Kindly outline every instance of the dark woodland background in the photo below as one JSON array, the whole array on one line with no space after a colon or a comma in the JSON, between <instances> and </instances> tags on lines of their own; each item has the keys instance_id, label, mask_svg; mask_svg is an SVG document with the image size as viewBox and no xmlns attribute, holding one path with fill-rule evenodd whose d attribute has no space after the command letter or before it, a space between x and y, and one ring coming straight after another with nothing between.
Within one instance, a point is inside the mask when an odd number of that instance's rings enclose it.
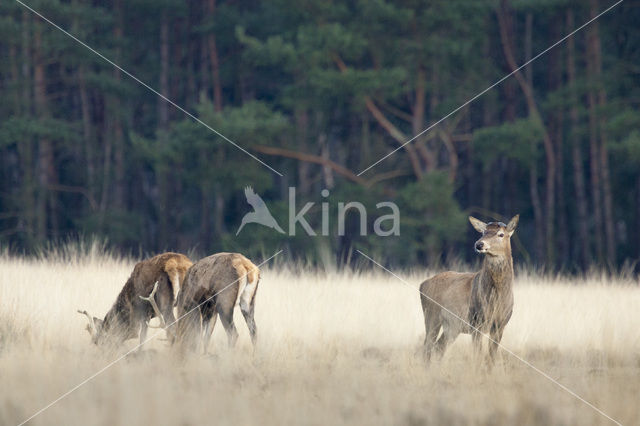
<instances>
[{"instance_id":1,"label":"dark woodland background","mask_svg":"<svg viewBox=\"0 0 640 426\"><path fill-rule=\"evenodd\" d=\"M633 268L640 255L640 1L628 0L359 178L357 173L606 8L614 2L554 0L527 1L237 0L180 1L176 0L84 1L29 0L25 2L285 175L276 175L17 3L4 0L0 6L0 244L12 251L31 253L48 242L102 235L116 250L150 253L168 249L204 253L226 250L268 256L280 248L309 263L354 263L356 248L396 265L438 264L455 260L472 261L475 235L465 216L507 221L514 213L522 214L514 246L517 261L555 270L582 271L594 267ZM321 189L330 188L331 227L336 235L338 201L360 201L369 206L368 227L372 228L378 201L397 202L402 214L400 237L360 236L357 214L348 216L348 235L310 238L299 228L295 238L252 224L235 237L242 216L249 211L242 189L253 185L286 230L288 226L288 186L296 186L298 210L307 200L317 202L307 217L319 234Z\"/></svg>"}]
</instances>

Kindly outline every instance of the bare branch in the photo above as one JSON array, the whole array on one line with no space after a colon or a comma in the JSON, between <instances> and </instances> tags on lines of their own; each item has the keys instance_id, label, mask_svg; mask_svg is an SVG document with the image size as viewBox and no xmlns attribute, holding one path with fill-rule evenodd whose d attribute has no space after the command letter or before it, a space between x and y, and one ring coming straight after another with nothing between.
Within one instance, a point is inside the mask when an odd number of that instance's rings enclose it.
<instances>
[{"instance_id":1,"label":"bare branch","mask_svg":"<svg viewBox=\"0 0 640 426\"><path fill-rule=\"evenodd\" d=\"M367 181L365 179L358 176L348 169L340 165L329 159L323 157L305 153L298 152L281 148L265 146L253 146L254 150L265 154L285 157L322 165L330 168L340 175L352 181L365 186L367 185Z\"/></svg>"},{"instance_id":2,"label":"bare branch","mask_svg":"<svg viewBox=\"0 0 640 426\"><path fill-rule=\"evenodd\" d=\"M414 147L405 143L409 138L394 125L377 106L370 96L364 95L363 97L366 107L380 125L386 130L389 135L405 149L409 157L414 173L419 180L423 174L419 159ZM347 71L348 67L344 62L337 54L333 54L332 57L338 68L343 73Z\"/></svg>"},{"instance_id":3,"label":"bare branch","mask_svg":"<svg viewBox=\"0 0 640 426\"><path fill-rule=\"evenodd\" d=\"M376 175L368 180L358 176L348 169L327 158L311 154L299 152L282 148L266 146L256 145L252 149L264 154L296 159L297 160L321 165L325 167L329 167L337 173L345 178L368 188L381 181L401 176L409 175L412 173L405 170L394 170Z\"/></svg>"},{"instance_id":4,"label":"bare branch","mask_svg":"<svg viewBox=\"0 0 640 426\"><path fill-rule=\"evenodd\" d=\"M452 137L446 129L440 129L439 132L444 144L447 149L449 156L450 169L449 172L449 179L451 183L455 182L459 161Z\"/></svg>"}]
</instances>

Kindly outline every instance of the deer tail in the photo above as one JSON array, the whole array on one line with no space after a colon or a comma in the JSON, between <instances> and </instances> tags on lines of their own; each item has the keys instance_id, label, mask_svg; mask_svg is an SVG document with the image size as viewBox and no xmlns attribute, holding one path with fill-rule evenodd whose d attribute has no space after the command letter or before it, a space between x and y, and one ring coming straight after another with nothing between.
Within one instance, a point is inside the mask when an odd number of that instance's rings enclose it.
<instances>
[{"instance_id":1,"label":"deer tail","mask_svg":"<svg viewBox=\"0 0 640 426\"><path fill-rule=\"evenodd\" d=\"M237 272L239 279L239 283L237 303L239 303L241 307L251 305L258 285L259 277L259 268L244 256L243 256L236 259L233 264Z\"/></svg>"},{"instance_id":2,"label":"deer tail","mask_svg":"<svg viewBox=\"0 0 640 426\"><path fill-rule=\"evenodd\" d=\"M178 258L171 258L166 262L164 266L164 270L167 274L172 287L174 301L176 300L183 281L186 275L187 271L192 264L189 260Z\"/></svg>"}]
</instances>

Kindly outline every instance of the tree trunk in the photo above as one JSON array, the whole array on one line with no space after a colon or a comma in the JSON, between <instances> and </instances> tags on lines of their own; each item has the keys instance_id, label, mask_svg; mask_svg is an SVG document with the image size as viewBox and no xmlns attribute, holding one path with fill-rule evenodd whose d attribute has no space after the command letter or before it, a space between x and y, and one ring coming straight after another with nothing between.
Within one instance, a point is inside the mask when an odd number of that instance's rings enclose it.
<instances>
[{"instance_id":1,"label":"tree trunk","mask_svg":"<svg viewBox=\"0 0 640 426\"><path fill-rule=\"evenodd\" d=\"M116 118L120 111L116 100L111 96L108 95L103 98L103 128L101 133L102 139L103 158L102 171L102 186L100 191L99 216L99 227L103 228L111 191L112 173L111 175L112 160L113 140L115 133L115 124ZM120 58L117 58L118 62Z\"/></svg>"},{"instance_id":2,"label":"tree trunk","mask_svg":"<svg viewBox=\"0 0 640 426\"><path fill-rule=\"evenodd\" d=\"M185 37L187 46L185 66L186 68L186 90L185 103L188 109L197 103L198 93L197 89L196 74L195 70L198 45L196 41L196 37L190 30L199 24L197 16L199 16L198 7L199 5L195 2L189 2L188 7L188 19L186 25L186 35Z\"/></svg>"},{"instance_id":3,"label":"tree trunk","mask_svg":"<svg viewBox=\"0 0 640 426\"><path fill-rule=\"evenodd\" d=\"M525 62L531 60L532 56L532 46L533 24L533 15L531 12L527 12L525 20L525 38L524 42L525 58ZM533 72L532 74L533 67L531 65L524 67L525 79L531 87L533 83ZM509 27L510 32L511 34L513 29Z\"/></svg>"},{"instance_id":4,"label":"tree trunk","mask_svg":"<svg viewBox=\"0 0 640 426\"><path fill-rule=\"evenodd\" d=\"M558 262L564 267L569 263L569 233L567 217L567 199L565 189L565 177L563 171L564 167L562 165L557 171L556 177L557 181L557 223ZM563 128L564 114L561 108L557 112L557 125L555 129L556 153L556 159L559 166L564 164L564 146Z\"/></svg>"},{"instance_id":5,"label":"tree trunk","mask_svg":"<svg viewBox=\"0 0 640 426\"><path fill-rule=\"evenodd\" d=\"M224 197L223 189L219 184L215 183L210 187L207 185L202 194L202 209L201 228L205 234L205 238L211 239L211 221L210 214L211 194L208 192L213 192L213 201L214 205L213 218L213 232L217 240L225 231L224 217L225 215L226 201ZM202 60L208 59L208 64L211 69L211 88L213 95L214 110L220 113L223 109L223 101L222 88L220 76L220 65L215 32L212 28L203 42ZM204 6L207 23L213 24L216 12L216 0L208 0ZM214 160L219 167L223 165L225 156L225 152L224 148L219 148L216 154ZM202 84L208 94L210 89L208 86L209 79L203 76ZM206 61L201 66L201 72L208 73Z\"/></svg>"},{"instance_id":6,"label":"tree trunk","mask_svg":"<svg viewBox=\"0 0 640 426\"><path fill-rule=\"evenodd\" d=\"M556 163L558 166L556 173L556 201L557 209L556 211L557 223L556 239L557 243L557 260L561 267L565 267L569 260L569 239L566 206L564 166L564 107L559 107L553 109L550 113L550 132L554 141ZM548 73L548 86L553 93L562 89L563 83L563 72L562 49L554 49L549 52ZM563 29L563 22L562 15L558 14L552 18L550 35L555 40L559 39L562 35Z\"/></svg>"},{"instance_id":7,"label":"tree trunk","mask_svg":"<svg viewBox=\"0 0 640 426\"><path fill-rule=\"evenodd\" d=\"M92 129L91 108L89 94L86 85L85 70L84 66L80 66L78 70L78 80L81 109L83 129L84 145L84 150L86 165L87 188L91 191L93 191L95 183L95 173L93 147Z\"/></svg>"},{"instance_id":8,"label":"tree trunk","mask_svg":"<svg viewBox=\"0 0 640 426\"><path fill-rule=\"evenodd\" d=\"M322 132L318 137L318 144L320 147L321 158L326 162L329 162L331 157L330 152L329 142L326 133ZM327 166L328 165L323 165L322 170L322 174L323 178L324 188L329 189L333 189L335 182L334 176L332 168Z\"/></svg>"},{"instance_id":9,"label":"tree trunk","mask_svg":"<svg viewBox=\"0 0 640 426\"><path fill-rule=\"evenodd\" d=\"M219 239L225 233L225 225L224 221L225 215L226 201L224 196L225 192L223 187L220 183L216 182L213 184L215 208L214 213L214 232L217 239ZM222 168L224 166L226 158L226 151L223 146L219 146L216 154L215 163L218 168Z\"/></svg>"},{"instance_id":10,"label":"tree trunk","mask_svg":"<svg viewBox=\"0 0 640 426\"><path fill-rule=\"evenodd\" d=\"M538 172L537 170L538 166L535 160L533 160L529 172L529 182L531 199L534 215L534 221L536 230L543 229L544 225L542 209L542 204L540 198L538 187ZM534 240L535 258L538 263L544 258L544 239L540 236L541 232L535 231L536 237ZM532 155L533 158L537 157L536 152L536 145L532 145L533 154Z\"/></svg>"},{"instance_id":11,"label":"tree trunk","mask_svg":"<svg viewBox=\"0 0 640 426\"><path fill-rule=\"evenodd\" d=\"M200 224L199 241L201 246L200 249L207 253L211 248L210 242L212 241L211 228L210 188L208 184L205 183L201 185L200 214Z\"/></svg>"},{"instance_id":12,"label":"tree trunk","mask_svg":"<svg viewBox=\"0 0 640 426\"><path fill-rule=\"evenodd\" d=\"M205 37L201 37L200 42L200 59L199 63L200 69L199 71L200 77L199 85L200 83L198 98L199 102L203 98L208 98L209 88L209 76L208 43L208 39ZM201 23L203 26L206 21L205 17L208 16L208 8L206 3L202 3L202 18Z\"/></svg>"},{"instance_id":13,"label":"tree trunk","mask_svg":"<svg viewBox=\"0 0 640 426\"><path fill-rule=\"evenodd\" d=\"M571 93L570 109L571 135L571 145L574 187L576 198L576 203L578 226L577 254L579 259L579 263L583 269L587 268L590 262L590 244L588 231L587 200L585 186L583 161L582 146L578 133L579 122L578 107L579 100L576 91L575 44L574 38L570 37L567 41L567 73L568 83ZM572 31L575 25L574 20L574 13L572 9L568 9L567 14L567 30Z\"/></svg>"},{"instance_id":14,"label":"tree trunk","mask_svg":"<svg viewBox=\"0 0 640 426\"><path fill-rule=\"evenodd\" d=\"M442 129L438 132L447 150L449 161L449 180L452 184L455 183L457 177L459 162L458 154L456 150L454 142L452 136L447 129Z\"/></svg>"},{"instance_id":15,"label":"tree trunk","mask_svg":"<svg viewBox=\"0 0 640 426\"><path fill-rule=\"evenodd\" d=\"M23 114L22 107L22 99L20 91L20 72L19 70L17 45L14 41L10 43L9 50L10 59L11 81L11 85L13 89L14 101L13 99L14 105L13 112L15 116L19 116Z\"/></svg>"},{"instance_id":16,"label":"tree trunk","mask_svg":"<svg viewBox=\"0 0 640 426\"><path fill-rule=\"evenodd\" d=\"M616 247L615 220L613 212L613 197L612 193L610 172L608 162L606 122L605 117L600 117L600 165L602 172L603 197L604 205L604 218L606 245L606 259L609 267L614 267L616 263ZM606 94L604 89L600 89L598 98L599 108L602 112L606 106Z\"/></svg>"},{"instance_id":17,"label":"tree trunk","mask_svg":"<svg viewBox=\"0 0 640 426\"><path fill-rule=\"evenodd\" d=\"M114 207L121 209L125 209L126 180L125 182L124 137L124 132L122 120L122 106L120 98L114 95L114 120L113 124L114 130L114 169L115 174L114 191ZM122 53L123 31L124 23L122 7L122 0L115 0L114 5L116 18L115 23L114 34L116 46L115 55L117 63L122 63ZM121 82L121 71L115 67L114 72L114 79L119 83Z\"/></svg>"},{"instance_id":18,"label":"tree trunk","mask_svg":"<svg viewBox=\"0 0 640 426\"><path fill-rule=\"evenodd\" d=\"M103 145L103 170L101 195L101 199L99 207L100 213L100 225L104 225L105 214L109 200L109 191L111 187L111 175L112 149L111 128L113 120L108 116L104 118ZM115 111L110 111L107 107L107 114L110 115Z\"/></svg>"},{"instance_id":19,"label":"tree trunk","mask_svg":"<svg viewBox=\"0 0 640 426\"><path fill-rule=\"evenodd\" d=\"M47 136L41 136L39 140L38 149L38 189L36 206L37 230L37 237L40 242L44 242L48 235L48 222L55 222L48 219L48 213L55 214L55 195L48 190L49 185L54 183L55 170L54 157L52 142ZM50 114L47 103L46 86L45 61L42 50L42 23L35 23L34 30L34 96L36 112L39 119L46 119L50 117ZM49 213L47 210L47 204L49 208Z\"/></svg>"},{"instance_id":20,"label":"tree trunk","mask_svg":"<svg viewBox=\"0 0 640 426\"><path fill-rule=\"evenodd\" d=\"M295 109L294 113L296 136L296 146L300 147L302 152L308 152L309 149L307 141L308 129L309 123L308 112L304 107L298 106ZM309 195L311 187L311 176L310 178L311 169L310 168L311 164L307 162L298 162L298 176L300 195L303 196Z\"/></svg>"},{"instance_id":21,"label":"tree trunk","mask_svg":"<svg viewBox=\"0 0 640 426\"><path fill-rule=\"evenodd\" d=\"M84 149L84 158L86 169L86 181L85 185L92 197L96 191L95 184L94 142L92 127L92 121L91 98L87 87L86 78L87 70L85 64L79 64L77 71L78 92L80 101L81 118L84 142L82 145ZM74 15L72 27L75 34L80 34L81 28L78 15ZM73 7L78 7L78 0L72 2Z\"/></svg>"},{"instance_id":22,"label":"tree trunk","mask_svg":"<svg viewBox=\"0 0 640 426\"><path fill-rule=\"evenodd\" d=\"M36 220L36 206L37 202L36 187L34 173L34 153L33 140L29 137L25 137L23 141L17 145L21 161L21 167L23 172L21 194L21 214L18 220L18 228L24 227L26 236L26 241L28 246L32 246L35 242L37 225ZM31 45L31 16L29 11L23 9L22 13L21 46L21 83L20 87L22 96L21 104L23 113L26 119L32 117L32 77L31 72L32 68Z\"/></svg>"},{"instance_id":23,"label":"tree trunk","mask_svg":"<svg viewBox=\"0 0 640 426\"><path fill-rule=\"evenodd\" d=\"M518 69L512 46L513 38L509 30L510 26L509 22L511 18L509 10L508 0L501 0L501 6L498 10L498 20L503 49L507 63L519 84L524 95L530 117L541 126L544 146L546 163L545 196L545 242L546 262L552 266L555 262L554 244L555 234L555 187L556 165L555 150L549 133L543 121L536 102L532 87Z\"/></svg>"},{"instance_id":24,"label":"tree trunk","mask_svg":"<svg viewBox=\"0 0 640 426\"><path fill-rule=\"evenodd\" d=\"M601 42L599 32L599 24L596 19L589 28L593 62L592 67L594 81L593 82L597 87L598 122L600 142L598 148L598 162L601 172L601 178L604 213L603 219L606 245L606 259L608 266L613 267L616 261L615 232L615 220L613 216L613 207L611 183L608 161L607 142L606 121L604 113L606 107L607 99L606 91L602 79L602 63ZM590 0L590 18L594 18L599 12L599 0Z\"/></svg>"},{"instance_id":25,"label":"tree trunk","mask_svg":"<svg viewBox=\"0 0 640 426\"><path fill-rule=\"evenodd\" d=\"M529 172L529 181L531 202L533 207L535 228L541 232L534 232L534 246L535 258L537 262L541 262L544 257L544 251L546 236L542 231L544 228L544 224L541 201L540 200L538 185L538 165L535 159L537 158L537 148L535 145L531 147L532 151L532 163ZM524 43L525 57L525 61L529 61L532 57L532 39L533 17L532 13L527 13L525 20L525 38ZM531 86L533 82L532 66L527 66L524 70L527 83ZM513 102L512 112L515 120L515 102ZM512 33L513 29L510 27L507 32ZM507 24L512 25L511 20L507 20Z\"/></svg>"},{"instance_id":26,"label":"tree trunk","mask_svg":"<svg viewBox=\"0 0 640 426\"><path fill-rule=\"evenodd\" d=\"M417 73L416 77L414 95L415 98L413 106L412 117L412 129L413 135L417 135L424 130L425 126L426 100L426 72L421 66ZM424 169L427 173L435 169L436 165L436 161L433 151L432 153L426 145L425 134L412 142L415 146L417 152L420 156L424 164ZM437 102L436 98L431 100L433 103Z\"/></svg>"},{"instance_id":27,"label":"tree trunk","mask_svg":"<svg viewBox=\"0 0 640 426\"><path fill-rule=\"evenodd\" d=\"M161 164L155 167L158 178L159 198L158 221L159 230L158 235L158 249L166 249L170 243L168 242L169 237L170 217L172 213L172 209L170 205L169 184L169 169L166 164ZM160 92L166 96L169 95L169 55L170 51L169 40L169 31L168 12L165 7L162 12L160 24ZM168 142L166 141L169 124L169 115L168 104L164 99L158 98L158 122L159 138L158 143L164 145Z\"/></svg>"},{"instance_id":28,"label":"tree trunk","mask_svg":"<svg viewBox=\"0 0 640 426\"><path fill-rule=\"evenodd\" d=\"M160 81L161 93L166 96L169 96L169 54L170 50L169 41L169 24L167 14L167 10L163 8L160 25ZM169 119L169 113L168 104L164 99L158 98L159 128L163 130L167 130Z\"/></svg>"},{"instance_id":29,"label":"tree trunk","mask_svg":"<svg viewBox=\"0 0 640 426\"><path fill-rule=\"evenodd\" d=\"M211 228L212 221L211 214L211 202L212 187L207 180L201 184L200 214L199 239L202 250L209 251L212 249L211 242ZM208 46L208 39L204 36L200 38L199 79L199 89L198 100L208 99L210 87L209 57ZM202 167L211 161L208 151L204 147L200 151L200 167ZM200 14L201 17L200 24L204 25L208 16L208 3L202 3Z\"/></svg>"},{"instance_id":30,"label":"tree trunk","mask_svg":"<svg viewBox=\"0 0 640 426\"><path fill-rule=\"evenodd\" d=\"M591 184L594 224L594 230L593 230L597 259L601 265L604 260L603 218L602 197L600 151L598 140L598 134L597 101L596 91L591 87L589 87L587 96L588 101L589 135L590 156ZM595 61L595 55L597 40L597 35L593 32L593 24L587 30L587 69L588 79L590 86L594 84L596 78Z\"/></svg>"},{"instance_id":31,"label":"tree trunk","mask_svg":"<svg viewBox=\"0 0 640 426\"><path fill-rule=\"evenodd\" d=\"M492 179L493 176L492 165L487 164L483 164L482 169L481 185L482 193L482 208L486 210L492 210L491 202L492 196L491 198L493 188Z\"/></svg>"},{"instance_id":32,"label":"tree trunk","mask_svg":"<svg viewBox=\"0 0 640 426\"><path fill-rule=\"evenodd\" d=\"M209 33L208 37L209 57L211 65L213 88L213 97L215 110L218 112L222 111L223 106L222 97L222 91L220 77L220 71L219 58L217 48L215 32L213 30ZM208 15L211 22L214 20L216 7L216 0L208 0Z\"/></svg>"}]
</instances>

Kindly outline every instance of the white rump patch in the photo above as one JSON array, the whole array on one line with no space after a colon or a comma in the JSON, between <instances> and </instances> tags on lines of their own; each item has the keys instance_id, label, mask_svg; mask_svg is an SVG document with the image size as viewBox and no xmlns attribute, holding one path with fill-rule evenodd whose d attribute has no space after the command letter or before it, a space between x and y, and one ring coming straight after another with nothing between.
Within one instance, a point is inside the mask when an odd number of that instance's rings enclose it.
<instances>
[{"instance_id":1,"label":"white rump patch","mask_svg":"<svg viewBox=\"0 0 640 426\"><path fill-rule=\"evenodd\" d=\"M173 295L173 297L174 302L177 298L178 293L180 289L180 275L177 271L173 276L171 280L172 281Z\"/></svg>"},{"instance_id":2,"label":"white rump patch","mask_svg":"<svg viewBox=\"0 0 640 426\"><path fill-rule=\"evenodd\" d=\"M247 274L241 280L241 284L245 283L239 287L238 298L237 303L241 304L240 305L241 309L245 309L249 307L256 291L258 283L257 277L253 282L249 282Z\"/></svg>"}]
</instances>

